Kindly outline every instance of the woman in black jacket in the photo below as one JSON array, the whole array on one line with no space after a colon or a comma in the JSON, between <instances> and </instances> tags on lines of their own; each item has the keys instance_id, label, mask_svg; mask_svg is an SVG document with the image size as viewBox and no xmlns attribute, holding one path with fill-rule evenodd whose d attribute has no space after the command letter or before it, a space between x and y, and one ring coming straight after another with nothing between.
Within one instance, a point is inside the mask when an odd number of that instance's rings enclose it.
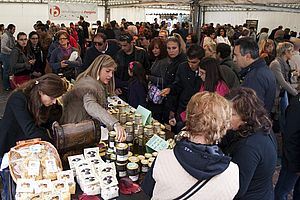
<instances>
[{"instance_id":1,"label":"woman in black jacket","mask_svg":"<svg viewBox=\"0 0 300 200\"><path fill-rule=\"evenodd\" d=\"M186 56L183 52L184 50L178 38L174 37L170 37L167 41L167 50L169 59L168 61L168 65L165 74L165 83L166 87L167 87L174 82L177 70L178 70L178 66L182 63L187 61L187 57ZM177 106L177 101L176 96L168 95L166 98L164 106L164 122L169 122L169 119L171 119L175 117L175 113Z\"/></svg>"},{"instance_id":2,"label":"woman in black jacket","mask_svg":"<svg viewBox=\"0 0 300 200\"><path fill-rule=\"evenodd\" d=\"M2 159L5 153L15 146L17 141L25 140L35 138L40 138L43 140L50 140L48 128L53 121L59 119L54 119L50 121L51 113L56 103L56 98L62 95L66 90L64 81L58 76L54 74L48 74L41 77L29 81L21 86L12 93L8 99L3 117L0 122L0 164L2 163ZM3 194L8 195L8 182L9 173L8 168L1 172L3 187ZM1 199L6 199L3 195Z\"/></svg>"},{"instance_id":3,"label":"woman in black jacket","mask_svg":"<svg viewBox=\"0 0 300 200\"><path fill-rule=\"evenodd\" d=\"M29 33L29 40L28 44L31 51L34 55L36 61L35 62L33 65L33 71L32 76L35 77L39 77L45 74L46 59L46 55L43 53L41 45L39 40L41 39L36 31L33 31Z\"/></svg>"},{"instance_id":4,"label":"woman in black jacket","mask_svg":"<svg viewBox=\"0 0 300 200\"><path fill-rule=\"evenodd\" d=\"M36 61L34 55L30 50L30 49L27 45L27 40L28 42L27 35L23 32L19 32L17 36L17 45L13 48L11 53L10 58L11 73L14 75L12 81L12 87L13 89L31 79L32 68Z\"/></svg>"},{"instance_id":5,"label":"woman in black jacket","mask_svg":"<svg viewBox=\"0 0 300 200\"><path fill-rule=\"evenodd\" d=\"M231 128L234 132L227 133L222 142L223 152L231 157L233 162L239 166L239 177L240 187L235 199L252 200L270 200L274 198L272 180L273 174L275 170L277 159L277 152L276 141L272 132L272 123L268 116L268 112L263 107L263 105L259 98L256 96L255 91L249 88L237 88L232 90L227 96L227 99L232 103L232 111Z\"/></svg>"}]
</instances>

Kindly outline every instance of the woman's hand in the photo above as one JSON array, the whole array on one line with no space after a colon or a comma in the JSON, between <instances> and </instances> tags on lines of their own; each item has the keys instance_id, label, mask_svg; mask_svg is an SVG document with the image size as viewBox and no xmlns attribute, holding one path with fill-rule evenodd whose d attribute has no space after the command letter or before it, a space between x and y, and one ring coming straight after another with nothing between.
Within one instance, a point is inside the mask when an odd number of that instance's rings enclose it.
<instances>
[{"instance_id":1,"label":"woman's hand","mask_svg":"<svg viewBox=\"0 0 300 200\"><path fill-rule=\"evenodd\" d=\"M126 140L126 133L123 127L118 123L117 123L113 126L116 133L116 135L117 141L118 141L122 142Z\"/></svg>"},{"instance_id":2,"label":"woman's hand","mask_svg":"<svg viewBox=\"0 0 300 200\"><path fill-rule=\"evenodd\" d=\"M60 62L61 68L64 68L68 66L69 65L65 63L65 60L64 60Z\"/></svg>"}]
</instances>

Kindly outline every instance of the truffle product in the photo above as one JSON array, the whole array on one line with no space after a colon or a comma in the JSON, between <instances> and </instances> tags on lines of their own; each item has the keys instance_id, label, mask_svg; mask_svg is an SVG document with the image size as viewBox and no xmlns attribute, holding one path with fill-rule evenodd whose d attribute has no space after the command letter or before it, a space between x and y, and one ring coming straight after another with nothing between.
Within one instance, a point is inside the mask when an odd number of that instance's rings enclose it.
<instances>
[{"instance_id":1,"label":"truffle product","mask_svg":"<svg viewBox=\"0 0 300 200\"><path fill-rule=\"evenodd\" d=\"M16 190L17 194L18 192L23 193L33 193L34 191L35 181L32 179L18 179L17 182L17 186Z\"/></svg>"},{"instance_id":2,"label":"truffle product","mask_svg":"<svg viewBox=\"0 0 300 200\"><path fill-rule=\"evenodd\" d=\"M149 164L148 160L144 159L145 160L141 160L141 164L142 164L141 168L141 172L146 173L148 172L149 168L148 164Z\"/></svg>"},{"instance_id":3,"label":"truffle product","mask_svg":"<svg viewBox=\"0 0 300 200\"><path fill-rule=\"evenodd\" d=\"M142 115L138 113L136 113L135 116L135 124L142 124Z\"/></svg>"},{"instance_id":4,"label":"truffle product","mask_svg":"<svg viewBox=\"0 0 300 200\"><path fill-rule=\"evenodd\" d=\"M94 147L92 148L88 148L84 149L84 155L85 159L94 158L100 158L99 151L99 147Z\"/></svg>"},{"instance_id":5,"label":"truffle product","mask_svg":"<svg viewBox=\"0 0 300 200\"><path fill-rule=\"evenodd\" d=\"M121 124L125 124L126 123L127 115L128 114L122 113L124 114L120 114L120 122Z\"/></svg>"},{"instance_id":6,"label":"truffle product","mask_svg":"<svg viewBox=\"0 0 300 200\"><path fill-rule=\"evenodd\" d=\"M118 173L119 178L126 177L127 175L127 170L126 168L127 162L123 163L125 162L118 163L120 162L116 162L117 173Z\"/></svg>"},{"instance_id":7,"label":"truffle product","mask_svg":"<svg viewBox=\"0 0 300 200\"><path fill-rule=\"evenodd\" d=\"M152 154L150 153L145 153L144 155L146 159L148 159L152 157Z\"/></svg>"},{"instance_id":8,"label":"truffle product","mask_svg":"<svg viewBox=\"0 0 300 200\"><path fill-rule=\"evenodd\" d=\"M69 188L70 195L71 194L75 194L76 188L76 186L74 178L72 171L73 170L68 170L66 171L58 172L57 176L58 180L62 180L66 182L68 184Z\"/></svg>"},{"instance_id":9,"label":"truffle product","mask_svg":"<svg viewBox=\"0 0 300 200\"><path fill-rule=\"evenodd\" d=\"M115 146L116 132L114 131L110 131L109 134L108 142L110 142L108 144L109 148L113 149Z\"/></svg>"},{"instance_id":10,"label":"truffle product","mask_svg":"<svg viewBox=\"0 0 300 200\"><path fill-rule=\"evenodd\" d=\"M158 133L159 137L160 137L165 140L166 140L166 133L163 131L161 131Z\"/></svg>"},{"instance_id":11,"label":"truffle product","mask_svg":"<svg viewBox=\"0 0 300 200\"><path fill-rule=\"evenodd\" d=\"M112 199L118 197L119 193L119 189L118 186L111 186L113 187L103 188L102 187L101 193L101 197L105 200Z\"/></svg>"},{"instance_id":12,"label":"truffle product","mask_svg":"<svg viewBox=\"0 0 300 200\"><path fill-rule=\"evenodd\" d=\"M128 122L124 125L126 125L125 128L127 134L132 133L133 133L134 129L133 128L133 123L132 122Z\"/></svg>"},{"instance_id":13,"label":"truffle product","mask_svg":"<svg viewBox=\"0 0 300 200\"><path fill-rule=\"evenodd\" d=\"M158 153L159 152L153 152L152 155L153 157L157 157Z\"/></svg>"},{"instance_id":14,"label":"truffle product","mask_svg":"<svg viewBox=\"0 0 300 200\"><path fill-rule=\"evenodd\" d=\"M116 153L117 159L115 160L120 161L126 161L128 158L128 145L125 143L118 143L116 147Z\"/></svg>"},{"instance_id":15,"label":"truffle product","mask_svg":"<svg viewBox=\"0 0 300 200\"><path fill-rule=\"evenodd\" d=\"M83 154L78 154L80 155L69 156L68 159L69 165L71 170L73 170L73 171L74 177L76 173L75 168L76 164L80 161L84 160L84 158Z\"/></svg>"},{"instance_id":16,"label":"truffle product","mask_svg":"<svg viewBox=\"0 0 300 200\"><path fill-rule=\"evenodd\" d=\"M135 182L136 181L138 180L139 176L139 165L137 163L133 163L131 162L127 164L127 170L128 176L131 180Z\"/></svg>"},{"instance_id":17,"label":"truffle product","mask_svg":"<svg viewBox=\"0 0 300 200\"><path fill-rule=\"evenodd\" d=\"M61 180L57 180L52 182L53 184L53 191L57 193L60 193L63 199L64 200L70 200L71 196L70 197L69 187L66 181Z\"/></svg>"},{"instance_id":18,"label":"truffle product","mask_svg":"<svg viewBox=\"0 0 300 200\"><path fill-rule=\"evenodd\" d=\"M159 134L161 130L161 126L159 122L154 122L153 124L153 128L154 134Z\"/></svg>"},{"instance_id":19,"label":"truffle product","mask_svg":"<svg viewBox=\"0 0 300 200\"><path fill-rule=\"evenodd\" d=\"M35 192L36 193L44 193L51 192L53 190L53 186L51 180L49 179L43 179L45 180L40 180L35 182L35 188L34 186Z\"/></svg>"},{"instance_id":20,"label":"truffle product","mask_svg":"<svg viewBox=\"0 0 300 200\"><path fill-rule=\"evenodd\" d=\"M139 162L139 158L135 156L132 156L128 158L129 163L130 162L137 163Z\"/></svg>"}]
</instances>

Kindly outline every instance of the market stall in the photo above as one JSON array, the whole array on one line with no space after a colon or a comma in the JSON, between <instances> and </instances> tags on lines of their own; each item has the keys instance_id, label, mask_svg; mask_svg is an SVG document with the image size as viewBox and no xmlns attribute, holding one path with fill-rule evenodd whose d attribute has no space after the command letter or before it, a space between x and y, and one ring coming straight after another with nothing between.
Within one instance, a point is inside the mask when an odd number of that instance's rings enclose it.
<instances>
[{"instance_id":1,"label":"market stall","mask_svg":"<svg viewBox=\"0 0 300 200\"><path fill-rule=\"evenodd\" d=\"M9 151L9 164L11 175L16 184L16 200L39 199L55 199L59 200L99 198L106 199L149 199L141 190L139 185L150 168L158 153L161 149L171 148L174 143L173 139L166 141L166 138L174 138L171 133L166 131L164 126L151 118L151 114L139 113L140 107L136 110L117 97L109 98L109 107L108 112L120 121L126 130L127 136L126 141L121 142L116 140L116 133L100 126L101 134L95 134L98 139L96 143L91 142L90 147L83 147L80 149L81 153L74 155L69 155L67 158L68 165L63 167L60 155L63 148L60 137L56 137L56 145L57 149L50 143L38 140L32 140L20 143ZM63 127L54 123L54 136L58 131L57 126ZM87 138L84 137L80 139L87 142ZM71 149L72 145L70 143L67 150ZM94 127L96 133L100 129ZM91 126L95 126L91 121ZM84 135L88 137L88 133Z\"/></svg>"}]
</instances>

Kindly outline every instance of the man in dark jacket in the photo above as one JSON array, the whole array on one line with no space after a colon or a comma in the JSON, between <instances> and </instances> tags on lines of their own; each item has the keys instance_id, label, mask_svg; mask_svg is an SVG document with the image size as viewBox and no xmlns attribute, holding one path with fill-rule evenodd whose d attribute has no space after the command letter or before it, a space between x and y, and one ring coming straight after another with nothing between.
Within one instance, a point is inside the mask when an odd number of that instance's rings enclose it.
<instances>
[{"instance_id":1,"label":"man in dark jacket","mask_svg":"<svg viewBox=\"0 0 300 200\"><path fill-rule=\"evenodd\" d=\"M133 61L137 61L140 62L146 71L146 74L149 74L150 66L148 56L145 50L141 48L134 45L134 41L132 36L128 33L123 33L125 34L120 35L120 44L121 48L117 53L115 57L118 66L115 74L116 82L116 94L118 95L122 95L119 97L126 101L128 83L129 77L130 79L128 72L128 64Z\"/></svg>"},{"instance_id":2,"label":"man in dark jacket","mask_svg":"<svg viewBox=\"0 0 300 200\"><path fill-rule=\"evenodd\" d=\"M240 73L243 80L241 86L250 88L254 90L259 98L262 100L267 111L270 113L274 103L276 91L276 80L274 75L268 67L263 59L259 58L259 49L257 44L252 38L248 37L244 37L236 41L234 51L234 60L241 69L242 69Z\"/></svg>"},{"instance_id":3,"label":"man in dark jacket","mask_svg":"<svg viewBox=\"0 0 300 200\"><path fill-rule=\"evenodd\" d=\"M300 199L300 177L299 179L300 171L300 120L299 116L300 110L300 95L298 94L295 98L291 99L290 105L286 108L286 122L283 135L282 133L283 141L283 155L280 174L279 175L278 181L275 187L275 199L287 199L288 194L293 190L293 199Z\"/></svg>"},{"instance_id":4,"label":"man in dark jacket","mask_svg":"<svg viewBox=\"0 0 300 200\"><path fill-rule=\"evenodd\" d=\"M107 40L106 35L102 33L98 33L94 36L93 41L93 45L87 49L86 54L84 58L83 67L84 70L89 67L92 62L93 62L95 58L99 56L99 55L106 54L114 58L117 53L120 49L120 48L116 40Z\"/></svg>"},{"instance_id":5,"label":"man in dark jacket","mask_svg":"<svg viewBox=\"0 0 300 200\"><path fill-rule=\"evenodd\" d=\"M161 94L163 96L170 94L175 96L178 101L177 106L173 105L174 110L171 110L175 113L176 127L176 132L179 132L182 127L183 127L183 123L181 119L180 114L186 110L186 107L191 97L200 90L200 86L202 82L198 72L200 60L205 56L205 52L203 48L197 45L192 45L187 51L188 62L185 62L179 65L176 75L175 80L169 87L164 89Z\"/></svg>"}]
</instances>

